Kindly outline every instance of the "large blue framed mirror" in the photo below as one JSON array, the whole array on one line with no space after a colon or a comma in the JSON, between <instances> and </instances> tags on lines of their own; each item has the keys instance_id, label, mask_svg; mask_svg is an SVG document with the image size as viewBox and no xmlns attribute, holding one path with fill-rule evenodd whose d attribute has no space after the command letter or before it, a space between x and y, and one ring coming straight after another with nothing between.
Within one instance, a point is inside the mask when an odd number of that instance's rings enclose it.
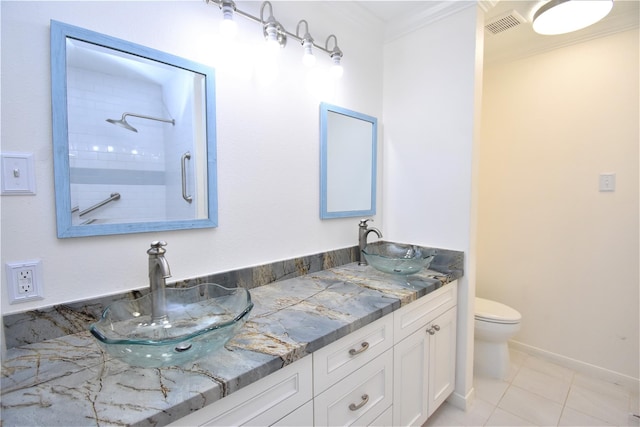
<instances>
[{"instance_id":1,"label":"large blue framed mirror","mask_svg":"<svg viewBox=\"0 0 640 427\"><path fill-rule=\"evenodd\" d=\"M56 21L51 21L51 61L53 138L57 228L59 238L118 234L212 227L217 227L217 202L215 76L212 68L147 47Z\"/></svg>"},{"instance_id":2,"label":"large blue framed mirror","mask_svg":"<svg viewBox=\"0 0 640 427\"><path fill-rule=\"evenodd\" d=\"M320 202L321 208L320 217L324 219L374 215L376 211L377 142L377 118L327 103L320 103L320 145L321 149L320 162L321 168L320 187Z\"/></svg>"}]
</instances>

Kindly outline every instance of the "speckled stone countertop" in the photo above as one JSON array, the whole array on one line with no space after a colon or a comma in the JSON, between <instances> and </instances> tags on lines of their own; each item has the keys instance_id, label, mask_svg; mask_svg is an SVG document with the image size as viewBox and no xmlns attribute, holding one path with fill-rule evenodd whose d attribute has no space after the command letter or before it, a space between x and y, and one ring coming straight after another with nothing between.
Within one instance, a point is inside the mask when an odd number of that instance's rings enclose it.
<instances>
[{"instance_id":1,"label":"speckled stone countertop","mask_svg":"<svg viewBox=\"0 0 640 427\"><path fill-rule=\"evenodd\" d=\"M418 290L403 286L393 277L366 266L352 263L265 285L250 291L255 306L242 330L223 349L212 355L184 366L155 369L131 367L103 353L94 338L86 331L9 349L2 367L2 426L75 425L111 426L116 425L167 425L299 359L377 319L462 276L462 269L425 270L410 277L410 281L419 280L428 285ZM461 266L462 253L457 261Z\"/></svg>"}]
</instances>

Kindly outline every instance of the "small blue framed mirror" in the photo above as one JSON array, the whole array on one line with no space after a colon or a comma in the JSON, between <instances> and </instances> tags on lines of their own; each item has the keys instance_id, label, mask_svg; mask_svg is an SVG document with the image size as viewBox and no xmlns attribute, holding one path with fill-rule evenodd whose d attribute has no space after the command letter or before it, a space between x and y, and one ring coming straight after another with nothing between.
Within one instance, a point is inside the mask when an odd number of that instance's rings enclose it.
<instances>
[{"instance_id":1,"label":"small blue framed mirror","mask_svg":"<svg viewBox=\"0 0 640 427\"><path fill-rule=\"evenodd\" d=\"M59 238L118 234L213 227L217 226L217 201L215 75L212 68L147 47L56 21L51 21L51 62L53 137L57 227Z\"/></svg>"},{"instance_id":2,"label":"small blue framed mirror","mask_svg":"<svg viewBox=\"0 0 640 427\"><path fill-rule=\"evenodd\" d=\"M320 145L321 149L320 162L321 177L320 182L320 217L324 219L374 215L376 211L377 142L377 118L326 103L320 103Z\"/></svg>"}]
</instances>

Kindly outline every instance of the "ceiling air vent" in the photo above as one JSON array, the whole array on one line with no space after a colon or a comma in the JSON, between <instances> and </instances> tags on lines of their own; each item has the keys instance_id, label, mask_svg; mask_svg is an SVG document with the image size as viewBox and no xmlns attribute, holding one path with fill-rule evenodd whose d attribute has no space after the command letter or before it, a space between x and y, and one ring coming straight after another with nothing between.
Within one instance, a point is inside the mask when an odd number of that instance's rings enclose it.
<instances>
[{"instance_id":1,"label":"ceiling air vent","mask_svg":"<svg viewBox=\"0 0 640 427\"><path fill-rule=\"evenodd\" d=\"M518 13L514 10L511 11L506 13L495 17L489 22L485 25L485 29L494 35L505 31L515 27L527 21Z\"/></svg>"}]
</instances>

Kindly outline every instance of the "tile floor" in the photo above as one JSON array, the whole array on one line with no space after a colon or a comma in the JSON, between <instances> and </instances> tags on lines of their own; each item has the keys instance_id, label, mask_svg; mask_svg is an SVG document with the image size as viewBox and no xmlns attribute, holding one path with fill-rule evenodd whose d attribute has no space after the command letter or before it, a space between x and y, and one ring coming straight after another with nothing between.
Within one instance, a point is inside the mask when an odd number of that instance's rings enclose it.
<instances>
[{"instance_id":1,"label":"tile floor","mask_svg":"<svg viewBox=\"0 0 640 427\"><path fill-rule=\"evenodd\" d=\"M621 386L594 378L531 355L511 349L511 371L508 379L504 381L480 377L474 377L475 401L466 413L445 402L428 420L424 427L450 426L640 426L640 419L629 415L640 413L640 398L638 390L625 389Z\"/></svg>"}]
</instances>

